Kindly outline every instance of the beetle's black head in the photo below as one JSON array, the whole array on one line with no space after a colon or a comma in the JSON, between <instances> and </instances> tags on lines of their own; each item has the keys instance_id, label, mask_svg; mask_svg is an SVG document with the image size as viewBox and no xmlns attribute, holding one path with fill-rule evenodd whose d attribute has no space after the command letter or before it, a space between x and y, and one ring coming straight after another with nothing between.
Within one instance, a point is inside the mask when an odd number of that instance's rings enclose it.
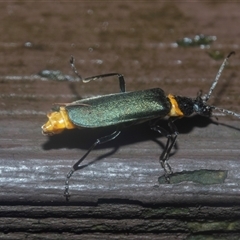
<instances>
[{"instance_id":1,"label":"beetle's black head","mask_svg":"<svg viewBox=\"0 0 240 240\"><path fill-rule=\"evenodd\" d=\"M207 105L205 100L201 97L201 94L197 94L199 95L194 99L186 97L179 96L175 96L175 99L178 105L178 107L181 111L184 117L185 116L189 116L195 113L208 117L211 117L212 113L212 111L214 108L214 107Z\"/></svg>"},{"instance_id":2,"label":"beetle's black head","mask_svg":"<svg viewBox=\"0 0 240 240\"><path fill-rule=\"evenodd\" d=\"M212 116L212 110L215 108L211 106L206 104L206 103L201 96L197 96L197 97L193 102L193 110L194 112L203 116L210 117Z\"/></svg>"}]
</instances>

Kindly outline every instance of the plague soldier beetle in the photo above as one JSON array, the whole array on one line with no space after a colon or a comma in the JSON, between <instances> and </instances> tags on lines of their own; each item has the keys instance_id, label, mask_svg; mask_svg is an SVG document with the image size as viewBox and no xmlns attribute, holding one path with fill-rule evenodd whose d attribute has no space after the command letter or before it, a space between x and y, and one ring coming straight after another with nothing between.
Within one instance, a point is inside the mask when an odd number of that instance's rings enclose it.
<instances>
[{"instance_id":1,"label":"plague soldier beetle","mask_svg":"<svg viewBox=\"0 0 240 240\"><path fill-rule=\"evenodd\" d=\"M167 138L167 143L160 157L160 162L165 172L166 181L169 181L169 177L172 173L171 167L168 162L169 157L171 150L176 142L178 134L174 121L183 117L189 116L195 113L208 117L211 117L213 109L219 111L225 114L232 115L240 119L240 115L232 111L206 104L212 93L229 58L235 52L231 52L224 60L213 82L208 94L202 95L201 91L196 98L183 97L170 94L166 95L162 89L158 88L129 92L125 91L125 81L123 75L118 73L111 73L99 75L82 79L75 66L73 56L70 61L71 66L78 77L84 82L95 80L112 76L118 76L120 88L120 93L116 93L83 99L67 104L58 104L58 109L53 111L47 115L49 121L42 126L42 133L46 135L51 135L61 133L64 129L83 128L97 128L111 126L116 126L116 130L109 135L97 139L84 155L74 164L72 168L66 176L65 189L64 195L68 201L70 196L69 191L69 180L75 171L79 169L80 164L97 145L105 143L114 139L120 134L122 129L129 126L149 121L151 129L163 135ZM169 133L158 124L158 120L168 116L168 123L171 133Z\"/></svg>"}]
</instances>

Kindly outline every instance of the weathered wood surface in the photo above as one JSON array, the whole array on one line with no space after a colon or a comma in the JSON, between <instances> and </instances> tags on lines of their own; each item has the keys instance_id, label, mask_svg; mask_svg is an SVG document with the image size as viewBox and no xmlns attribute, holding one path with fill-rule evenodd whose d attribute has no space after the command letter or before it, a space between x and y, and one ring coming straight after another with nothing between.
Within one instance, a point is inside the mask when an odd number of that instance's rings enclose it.
<instances>
[{"instance_id":1,"label":"weathered wood surface","mask_svg":"<svg viewBox=\"0 0 240 240\"><path fill-rule=\"evenodd\" d=\"M197 119L193 118L193 123L187 122L189 127L194 129L188 133L179 135L178 149L171 159L171 163L174 171L202 169L228 170L228 176L224 184L203 185L186 182L175 184L158 184L157 179L163 172L158 162L158 156L162 149L159 145L149 139L154 136L140 128L135 131L129 130L113 142L93 152L90 158L86 163L93 163L74 174L70 182L70 191L72 195L67 204L63 195L65 175L76 159L85 152L84 146L78 148L77 142L86 141L79 133L56 137L52 140L48 140L43 136L39 135L38 121L34 123L14 120L10 130L1 139L1 191L0 195L1 203L1 231L9 234L0 236L4 239L8 236L21 240L23 232L32 237L48 237L54 239L59 237L56 233L63 232L63 239L80 233L91 234L80 236L90 239L110 237L114 239L118 233L120 238L130 238L163 239L176 236L174 232L179 232L179 239L184 239L189 233L198 234L210 232L224 233L229 232L239 232L239 157L238 139L239 135L239 123L235 121L224 122L232 127L211 124L203 128L195 126ZM95 162L94 158L114 150L119 146L116 152ZM7 131L6 121L1 122L1 132ZM56 232L49 235L37 235L38 232ZM231 239L234 235L222 236ZM165 138L160 138L160 142L165 142ZM156 233L162 233L161 238ZM121 235L123 232L130 235Z\"/></svg>"},{"instance_id":2,"label":"weathered wood surface","mask_svg":"<svg viewBox=\"0 0 240 240\"><path fill-rule=\"evenodd\" d=\"M128 238L133 239L191 239L195 236L216 236L220 239L237 239L240 230L239 226L240 212L239 202L240 198L240 151L239 147L240 123L238 119L223 117L208 119L197 116L176 121L180 134L170 162L174 172L190 171L203 169L227 171L227 177L224 183L205 185L187 181L175 184L158 184L158 177L164 175L158 160L166 142L165 138L150 130L147 124L125 129L117 139L95 149L83 163L84 167L73 175L70 181L71 200L67 203L63 195L65 177L70 168L86 151L96 138L105 134L105 130L74 130L49 138L41 134L41 126L47 121L46 114L54 103L75 101L77 98L119 91L116 78L87 84L49 80L34 75L44 69L60 70L65 74L73 75L68 64L69 56L74 53L79 72L85 76L89 76L109 72L119 72L125 75L128 90L161 87L167 92L195 97L199 89L207 91L221 63L210 58L206 53L212 50L219 50L226 55L234 49L237 53L231 59L210 102L216 105L240 112L239 63L238 43L239 29L237 22L239 18L238 4L216 4L198 3L172 4L156 3L156 7L149 3L135 4L131 3L97 4L63 4L44 4L16 3L2 4L1 16L5 16L5 30L0 36L2 49L0 87L1 106L0 113L0 208L1 230L0 239L15 239L32 238L47 239L68 238L77 239L80 232L82 239ZM174 47L173 41L185 36L193 36L200 33L218 36L218 40L208 49ZM146 15L146 10L161 14L166 19L162 21L157 15ZM23 47L27 41L31 41L33 47ZM167 122L163 120L162 125L167 127ZM179 22L173 18L180 17Z\"/></svg>"},{"instance_id":3,"label":"weathered wood surface","mask_svg":"<svg viewBox=\"0 0 240 240\"><path fill-rule=\"evenodd\" d=\"M228 176L226 181L223 185L204 186L187 183L176 184L175 186L166 184L158 186L157 178L164 173L158 161L159 156L166 141L166 138L158 138L159 144L153 141L158 136L147 129L141 129L147 125L140 125L132 129L127 129L115 140L108 144L103 145L89 155L89 159L82 163L87 166L75 173L70 181L71 203L84 202L95 204L101 199L117 198L140 202L144 204L177 203L191 203L199 204L205 201L212 203L218 200L225 204L230 200L236 203L239 201L239 146L240 127L238 122L234 121L225 122L226 126L210 124L204 128L196 127L197 117L191 119L178 121L179 126L187 123L191 132L179 135L177 149L170 161L174 171L206 169L220 170L228 170ZM11 127L8 120L1 121L1 181L2 185L1 202L26 202L38 203L43 202L64 203L63 194L65 177L72 164L85 153L86 149L95 138L92 130L77 131L55 136L49 139L40 134L40 121L35 122L15 120L11 121ZM194 192L198 193L198 198L193 197ZM100 155L101 159L96 160Z\"/></svg>"}]
</instances>

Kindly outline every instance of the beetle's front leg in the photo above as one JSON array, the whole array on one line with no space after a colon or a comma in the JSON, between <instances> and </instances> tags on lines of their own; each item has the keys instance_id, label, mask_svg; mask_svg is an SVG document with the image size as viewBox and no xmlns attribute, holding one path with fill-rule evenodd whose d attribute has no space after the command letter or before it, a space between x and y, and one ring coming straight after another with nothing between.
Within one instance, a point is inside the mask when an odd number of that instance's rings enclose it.
<instances>
[{"instance_id":1,"label":"beetle's front leg","mask_svg":"<svg viewBox=\"0 0 240 240\"><path fill-rule=\"evenodd\" d=\"M170 144L173 140L172 135L170 134L163 128L158 125L156 125L150 128L155 131L156 131L167 138L167 142L163 151L161 155L160 156L159 161L163 169L164 169L166 181L167 182L169 183L169 175L173 174L172 173L172 170L170 164L168 162L169 155L168 152L169 148L171 151L170 147L172 144L170 146Z\"/></svg>"},{"instance_id":2,"label":"beetle's front leg","mask_svg":"<svg viewBox=\"0 0 240 240\"><path fill-rule=\"evenodd\" d=\"M163 152L162 153L159 160L161 165L165 172L165 177L167 182L169 183L170 181L169 176L173 173L170 165L168 161L171 150L175 144L178 134L177 128L173 122L178 118L169 118L168 123L169 126L172 133L170 134L163 128L158 125L154 125L150 128L153 130L158 132L167 138L167 142Z\"/></svg>"}]
</instances>

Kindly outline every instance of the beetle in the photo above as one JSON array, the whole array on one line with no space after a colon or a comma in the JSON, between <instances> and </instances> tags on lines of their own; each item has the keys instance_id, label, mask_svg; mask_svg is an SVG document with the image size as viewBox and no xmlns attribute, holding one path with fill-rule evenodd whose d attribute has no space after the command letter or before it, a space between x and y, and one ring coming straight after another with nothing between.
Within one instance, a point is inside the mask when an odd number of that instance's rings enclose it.
<instances>
[{"instance_id":1,"label":"beetle","mask_svg":"<svg viewBox=\"0 0 240 240\"><path fill-rule=\"evenodd\" d=\"M69 191L69 181L74 172L79 169L82 162L97 145L102 144L115 139L120 134L122 129L129 126L145 122L150 121L150 128L165 136L167 140L165 147L160 157L160 163L164 170L166 181L169 182L169 177L172 173L172 169L168 161L171 150L176 142L178 134L174 121L180 118L189 116L195 113L211 118L213 110L217 110L226 114L240 118L240 115L232 111L206 104L210 97L230 56L236 52L231 52L224 60L210 88L208 94L202 95L201 91L198 93L196 98L191 98L182 96L178 96L170 94L166 95L164 91L160 88L156 88L130 92L126 92L124 76L118 73L111 73L99 75L82 79L77 70L74 64L74 59L72 56L70 61L72 69L83 82L87 82L112 76L117 76L119 81L120 89L120 93L116 93L100 96L83 99L71 103L63 104L58 104L58 108L47 115L49 121L42 126L42 133L46 135L52 135L60 133L65 129L84 128L103 128L109 126L116 126L116 130L109 135L98 138L88 150L72 167L66 177L64 195L68 201L70 196ZM171 133L169 133L158 124L158 120L168 116L168 123Z\"/></svg>"}]
</instances>

